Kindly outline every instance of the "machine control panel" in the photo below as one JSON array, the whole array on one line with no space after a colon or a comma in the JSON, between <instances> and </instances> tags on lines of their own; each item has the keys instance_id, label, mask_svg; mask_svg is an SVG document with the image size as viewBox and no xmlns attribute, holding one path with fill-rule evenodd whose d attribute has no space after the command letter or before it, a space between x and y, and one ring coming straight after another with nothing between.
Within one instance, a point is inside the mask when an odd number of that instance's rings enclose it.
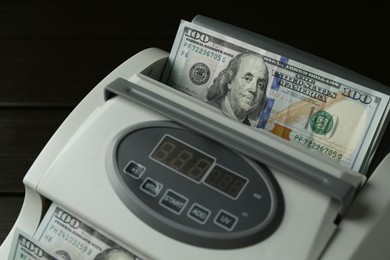
<instances>
[{"instance_id":1,"label":"machine control panel","mask_svg":"<svg viewBox=\"0 0 390 260\"><path fill-rule=\"evenodd\" d=\"M125 205L138 217L153 228L176 240L202 247L215 248L236 248L256 243L266 238L276 230L283 215L283 199L279 186L267 167L247 158L216 142L173 123L165 122L155 122L126 129L114 141L108 152L107 171L114 189Z\"/></svg>"}]
</instances>

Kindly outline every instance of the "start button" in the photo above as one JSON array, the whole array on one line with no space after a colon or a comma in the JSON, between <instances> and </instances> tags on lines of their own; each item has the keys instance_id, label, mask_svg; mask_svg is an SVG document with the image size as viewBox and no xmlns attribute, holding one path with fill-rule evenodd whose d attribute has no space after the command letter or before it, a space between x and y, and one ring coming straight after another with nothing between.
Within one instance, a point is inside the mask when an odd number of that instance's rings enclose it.
<instances>
[{"instance_id":1,"label":"start button","mask_svg":"<svg viewBox=\"0 0 390 260\"><path fill-rule=\"evenodd\" d=\"M188 201L188 199L181 195L173 191L168 189L160 201L160 205L164 206L164 207L173 212L176 214L181 214L181 213L184 209Z\"/></svg>"}]
</instances>

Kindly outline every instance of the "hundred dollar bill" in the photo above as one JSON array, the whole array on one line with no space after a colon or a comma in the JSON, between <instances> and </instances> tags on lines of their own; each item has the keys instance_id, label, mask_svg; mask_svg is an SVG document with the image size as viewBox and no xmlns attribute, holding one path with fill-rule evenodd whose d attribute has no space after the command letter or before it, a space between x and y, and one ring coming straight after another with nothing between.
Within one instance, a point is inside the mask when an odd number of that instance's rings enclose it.
<instances>
[{"instance_id":1,"label":"hundred dollar bill","mask_svg":"<svg viewBox=\"0 0 390 260\"><path fill-rule=\"evenodd\" d=\"M263 129L292 142L299 144L314 153L320 153L357 172L361 172L388 113L389 96L379 92L282 56L186 21L182 20L174 42L162 80L166 84L218 108L229 117L256 128Z\"/></svg>"},{"instance_id":2,"label":"hundred dollar bill","mask_svg":"<svg viewBox=\"0 0 390 260\"><path fill-rule=\"evenodd\" d=\"M53 256L47 251L45 250L43 246L39 245L39 242L33 240L34 239L24 232L19 229L16 229L14 235L8 260L53 260L58 259Z\"/></svg>"},{"instance_id":3,"label":"hundred dollar bill","mask_svg":"<svg viewBox=\"0 0 390 260\"><path fill-rule=\"evenodd\" d=\"M78 259L82 260L95 259L121 259L125 260L140 259L119 245L98 232L71 214L54 203L53 203L49 209L34 235L34 239L46 248L49 249L52 254L60 259L74 260Z\"/></svg>"}]
</instances>

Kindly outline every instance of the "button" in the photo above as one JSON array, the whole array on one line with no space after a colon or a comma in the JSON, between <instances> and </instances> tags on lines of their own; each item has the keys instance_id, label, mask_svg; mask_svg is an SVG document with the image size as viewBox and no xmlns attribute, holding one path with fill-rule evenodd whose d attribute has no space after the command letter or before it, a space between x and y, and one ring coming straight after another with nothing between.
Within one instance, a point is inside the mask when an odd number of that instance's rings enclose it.
<instances>
[{"instance_id":1,"label":"button","mask_svg":"<svg viewBox=\"0 0 390 260\"><path fill-rule=\"evenodd\" d=\"M150 178L146 178L144 182L142 183L140 188L144 191L150 195L154 197L156 197L162 189L163 185L160 183L155 181Z\"/></svg>"},{"instance_id":2,"label":"button","mask_svg":"<svg viewBox=\"0 0 390 260\"><path fill-rule=\"evenodd\" d=\"M194 203L188 212L187 215L194 220L200 223L200 224L204 224L207 220L210 215L211 211L203 207L196 203Z\"/></svg>"},{"instance_id":3,"label":"button","mask_svg":"<svg viewBox=\"0 0 390 260\"><path fill-rule=\"evenodd\" d=\"M176 214L181 214L181 213L184 209L188 201L188 199L181 195L171 190L167 190L165 194L160 201L160 205L164 206L166 208Z\"/></svg>"},{"instance_id":4,"label":"button","mask_svg":"<svg viewBox=\"0 0 390 260\"><path fill-rule=\"evenodd\" d=\"M233 230L234 226L237 224L238 220L238 218L231 214L223 210L220 210L217 215L215 219L214 218L214 223L223 228L229 231Z\"/></svg>"},{"instance_id":5,"label":"button","mask_svg":"<svg viewBox=\"0 0 390 260\"><path fill-rule=\"evenodd\" d=\"M134 178L139 179L143 173L144 173L146 168L144 166L133 161L130 161L126 166L123 171L129 175Z\"/></svg>"}]
</instances>

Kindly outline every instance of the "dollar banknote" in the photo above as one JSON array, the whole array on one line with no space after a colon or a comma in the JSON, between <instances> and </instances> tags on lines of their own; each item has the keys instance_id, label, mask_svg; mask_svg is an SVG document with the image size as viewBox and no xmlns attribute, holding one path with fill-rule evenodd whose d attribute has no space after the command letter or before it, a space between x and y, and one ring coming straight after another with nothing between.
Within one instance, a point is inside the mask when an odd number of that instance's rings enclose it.
<instances>
[{"instance_id":1,"label":"dollar banknote","mask_svg":"<svg viewBox=\"0 0 390 260\"><path fill-rule=\"evenodd\" d=\"M72 260L105 259L121 259L125 260L136 259L141 259L95 230L53 202L34 235L34 239L50 251L52 255L60 259Z\"/></svg>"},{"instance_id":2,"label":"dollar banknote","mask_svg":"<svg viewBox=\"0 0 390 260\"><path fill-rule=\"evenodd\" d=\"M389 96L377 91L298 62L283 56L246 43L182 19L163 75L162 82L193 97L218 108L227 116L256 128L268 131L289 141L296 143L314 153L318 153L360 173L366 164L388 111Z\"/></svg>"},{"instance_id":3,"label":"dollar banknote","mask_svg":"<svg viewBox=\"0 0 390 260\"><path fill-rule=\"evenodd\" d=\"M9 255L8 260L53 260L58 259L52 255L41 245L30 236L26 233L19 229L15 229L14 236Z\"/></svg>"}]
</instances>

